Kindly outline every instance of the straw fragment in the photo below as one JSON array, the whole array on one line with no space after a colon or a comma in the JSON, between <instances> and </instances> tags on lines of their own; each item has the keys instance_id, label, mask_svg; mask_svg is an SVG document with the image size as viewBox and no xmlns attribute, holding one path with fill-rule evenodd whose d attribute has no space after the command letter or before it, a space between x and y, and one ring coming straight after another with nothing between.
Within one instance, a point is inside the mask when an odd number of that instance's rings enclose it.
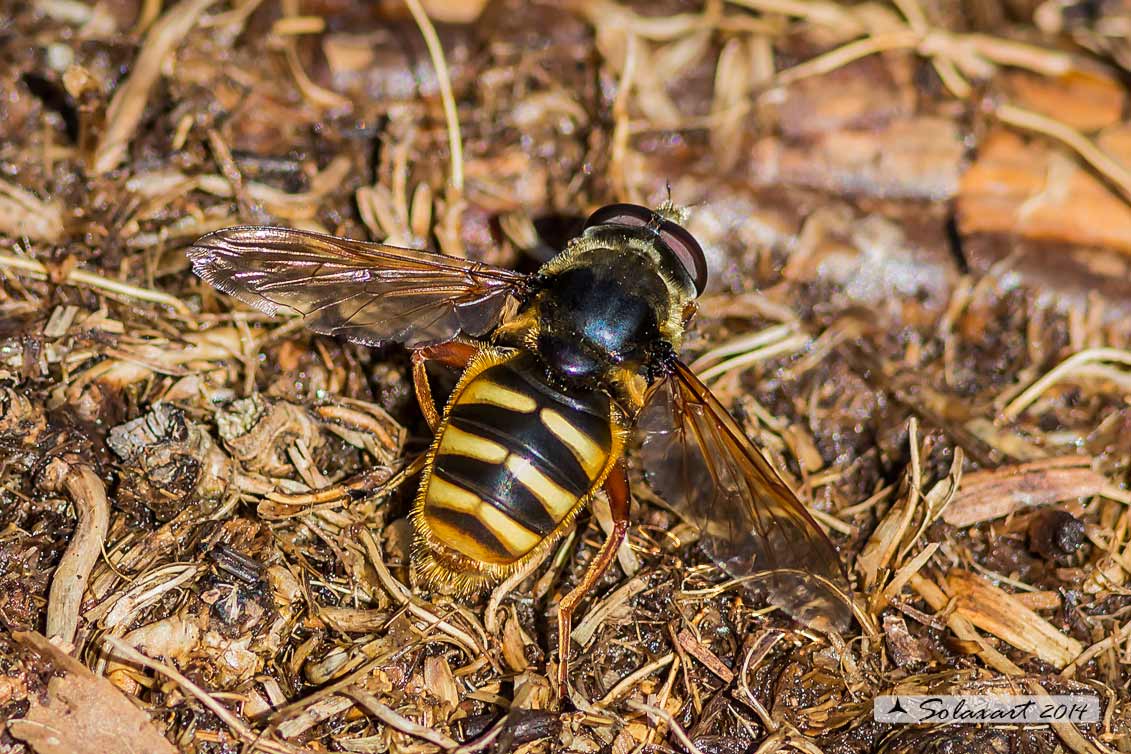
<instances>
[{"instance_id":1,"label":"straw fragment","mask_svg":"<svg viewBox=\"0 0 1131 754\"><path fill-rule=\"evenodd\" d=\"M150 94L160 75L163 62L194 26L201 15L216 0L186 0L171 7L150 29L128 77L115 93L107 110L106 125L94 151L91 170L98 175L116 168L125 157L131 140L140 122Z\"/></svg>"}]
</instances>

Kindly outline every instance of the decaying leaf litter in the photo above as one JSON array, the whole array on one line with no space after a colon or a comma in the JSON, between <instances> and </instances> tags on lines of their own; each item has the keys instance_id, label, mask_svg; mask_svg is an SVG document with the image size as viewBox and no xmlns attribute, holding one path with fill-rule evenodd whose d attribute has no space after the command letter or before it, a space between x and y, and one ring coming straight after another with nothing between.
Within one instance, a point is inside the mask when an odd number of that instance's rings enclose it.
<instances>
[{"instance_id":1,"label":"decaying leaf litter","mask_svg":"<svg viewBox=\"0 0 1131 754\"><path fill-rule=\"evenodd\" d=\"M1131 751L1127 717L1131 655L1128 372L1131 8L1126 2L872 3L760 0L701 3L443 3L98 3L40 0L7 6L0 34L0 235L0 444L0 749L13 752L103 745L81 731L91 718L57 716L60 735L45 737L35 721L72 699L105 701L96 718L142 750L154 730L181 751L953 751ZM191 276L182 250L202 232L239 223L289 224L529 267L565 240L591 208L614 199L657 204L670 194L695 210L689 227L709 251L714 279L688 349L699 370L811 504L853 573L861 624L837 640L795 625L707 562L694 534L637 478L630 544L578 620L570 702L560 706L551 687L554 603L576 582L603 535L600 504L535 572L467 604L413 589L407 567L406 504L416 487L411 462L427 442L402 350L357 348L233 305ZM1104 712L1099 725L1010 728L914 728L873 723L873 695L922 692L1097 693ZM48 634L91 675L36 636Z\"/></svg>"}]
</instances>

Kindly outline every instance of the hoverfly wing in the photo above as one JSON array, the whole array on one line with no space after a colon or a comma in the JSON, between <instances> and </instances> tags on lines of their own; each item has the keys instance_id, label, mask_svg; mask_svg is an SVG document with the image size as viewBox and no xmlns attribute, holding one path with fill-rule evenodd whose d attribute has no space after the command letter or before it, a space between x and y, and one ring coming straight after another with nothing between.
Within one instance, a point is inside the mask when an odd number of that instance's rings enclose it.
<instances>
[{"instance_id":1,"label":"hoverfly wing","mask_svg":"<svg viewBox=\"0 0 1131 754\"><path fill-rule=\"evenodd\" d=\"M703 549L722 569L735 578L759 574L758 581L767 585L771 600L796 619L815 628L845 630L852 621L849 585L835 548L788 485L750 441L719 401L686 365L678 362L672 375L655 386L637 425L642 437L641 460L649 486L701 528Z\"/></svg>"},{"instance_id":2,"label":"hoverfly wing","mask_svg":"<svg viewBox=\"0 0 1131 754\"><path fill-rule=\"evenodd\" d=\"M449 340L460 334L478 337L498 325L509 301L521 293L528 276L510 270L439 254L291 229L259 226L225 228L202 236L187 252L196 274L220 290L268 314L290 310L303 316L310 330L329 335L338 335L368 346L397 341L411 347Z\"/></svg>"}]
</instances>

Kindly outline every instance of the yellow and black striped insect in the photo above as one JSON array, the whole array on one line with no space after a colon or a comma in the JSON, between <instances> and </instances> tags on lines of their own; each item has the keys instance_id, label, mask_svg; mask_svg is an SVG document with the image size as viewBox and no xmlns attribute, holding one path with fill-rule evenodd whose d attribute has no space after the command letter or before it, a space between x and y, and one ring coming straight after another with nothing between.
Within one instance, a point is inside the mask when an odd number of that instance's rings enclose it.
<instances>
[{"instance_id":1,"label":"yellow and black striped insect","mask_svg":"<svg viewBox=\"0 0 1131 754\"><path fill-rule=\"evenodd\" d=\"M268 313L296 311L314 331L372 345L398 341L412 350L414 384L421 407L434 433L412 515L415 537L412 565L428 583L466 593L498 581L542 555L600 490L608 496L614 528L578 586L559 605L559 680L564 684L572 613L612 561L627 531L630 500L624 453L634 428L642 440L641 455L652 488L701 527L706 553L734 577L759 573L775 603L802 621L844 627L851 620L847 583L835 549L788 486L701 381L676 356L707 279L707 268L700 245L682 226L682 213L669 204L655 210L619 203L599 209L564 250L531 275L443 255L281 228L237 226L205 235L188 251L196 273L219 289ZM424 369L431 359L464 370L442 414L436 409Z\"/></svg>"}]
</instances>

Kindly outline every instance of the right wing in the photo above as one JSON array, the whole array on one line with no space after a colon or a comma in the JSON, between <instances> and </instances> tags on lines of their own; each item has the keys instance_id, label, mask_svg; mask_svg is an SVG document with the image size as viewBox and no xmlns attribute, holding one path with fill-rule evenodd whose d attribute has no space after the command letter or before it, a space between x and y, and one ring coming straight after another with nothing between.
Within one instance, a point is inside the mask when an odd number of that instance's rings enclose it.
<instances>
[{"instance_id":1,"label":"right wing","mask_svg":"<svg viewBox=\"0 0 1131 754\"><path fill-rule=\"evenodd\" d=\"M852 621L851 590L834 546L795 494L760 451L750 441L722 404L686 365L676 361L672 374L655 385L637 424L642 437L641 458L647 481L660 496L700 527L704 551L725 571L736 579L753 575L768 588L771 601L797 620L820 629L845 630Z\"/></svg>"},{"instance_id":2,"label":"right wing","mask_svg":"<svg viewBox=\"0 0 1131 754\"><path fill-rule=\"evenodd\" d=\"M529 276L498 267L439 254L297 230L263 226L237 226L203 235L187 252L196 274L223 292L271 315L287 309L303 316L308 327L318 333L341 336L366 346L398 341L411 348L449 340L460 334L479 337L498 325L509 302L522 296Z\"/></svg>"}]
</instances>

